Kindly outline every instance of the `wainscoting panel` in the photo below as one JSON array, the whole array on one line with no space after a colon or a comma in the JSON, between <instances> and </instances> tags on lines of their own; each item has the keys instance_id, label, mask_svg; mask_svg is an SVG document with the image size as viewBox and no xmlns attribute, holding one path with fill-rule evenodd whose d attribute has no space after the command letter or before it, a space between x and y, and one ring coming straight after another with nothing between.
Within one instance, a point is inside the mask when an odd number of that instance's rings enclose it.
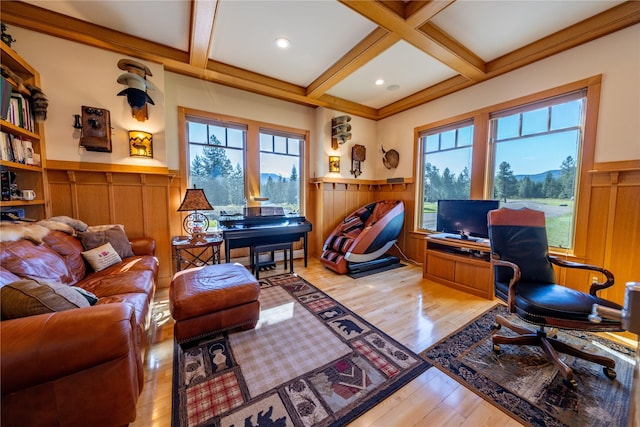
<instances>
[{"instance_id":1,"label":"wainscoting panel","mask_svg":"<svg viewBox=\"0 0 640 427\"><path fill-rule=\"evenodd\" d=\"M589 244L587 250L588 262L604 266L615 274L616 284L601 294L605 297L622 304L624 300L625 283L631 281L640 281L640 271L637 266L640 259L640 161L632 161L597 164L593 171L592 200L592 207L590 211L589 230Z\"/></svg>"},{"instance_id":2,"label":"wainscoting panel","mask_svg":"<svg viewBox=\"0 0 640 427\"><path fill-rule=\"evenodd\" d=\"M309 186L309 193L312 203L310 203L307 216L312 223L314 231L310 241L310 253L314 256L320 256L325 239L345 217L360 207L379 200L390 199L402 200L405 204L405 224L398 240L398 246L408 258L419 261L418 256L424 252L422 235L411 233L413 229L415 203L413 193L414 186L412 182L390 184L383 181L359 181L355 179L327 179L320 178L312 180ZM401 257L394 248L392 252Z\"/></svg>"},{"instance_id":3,"label":"wainscoting panel","mask_svg":"<svg viewBox=\"0 0 640 427\"><path fill-rule=\"evenodd\" d=\"M170 171L146 173L144 169L115 171L105 170L88 171L83 164L83 170L57 169L48 169L49 189L51 197L51 208L52 216L63 215L79 219L90 225L109 224L122 224L130 237L153 237L156 242L156 252L160 265L159 279L162 287L168 285L173 274L172 267L171 236L180 234L180 216L177 210L180 199L180 188L175 186L173 175ZM101 165L106 169L109 165ZM100 165L95 166L100 170Z\"/></svg>"}]
</instances>

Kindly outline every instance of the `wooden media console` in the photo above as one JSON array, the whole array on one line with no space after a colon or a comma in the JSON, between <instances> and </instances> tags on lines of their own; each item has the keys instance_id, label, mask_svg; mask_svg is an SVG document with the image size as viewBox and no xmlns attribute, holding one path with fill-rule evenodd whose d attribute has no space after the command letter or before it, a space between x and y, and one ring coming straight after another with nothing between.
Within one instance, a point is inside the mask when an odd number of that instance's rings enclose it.
<instances>
[{"instance_id":1,"label":"wooden media console","mask_svg":"<svg viewBox=\"0 0 640 427\"><path fill-rule=\"evenodd\" d=\"M425 261L423 268L423 278L475 295L489 299L494 299L494 289L493 270L490 263L490 247L487 239L476 241L447 237L443 234L437 234L426 237Z\"/></svg>"}]
</instances>

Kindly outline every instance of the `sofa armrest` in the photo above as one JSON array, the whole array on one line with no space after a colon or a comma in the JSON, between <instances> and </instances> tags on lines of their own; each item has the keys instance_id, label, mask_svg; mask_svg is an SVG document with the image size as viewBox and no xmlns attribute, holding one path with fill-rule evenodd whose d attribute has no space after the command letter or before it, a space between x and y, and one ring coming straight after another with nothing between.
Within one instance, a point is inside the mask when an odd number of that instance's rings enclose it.
<instances>
[{"instance_id":1,"label":"sofa armrest","mask_svg":"<svg viewBox=\"0 0 640 427\"><path fill-rule=\"evenodd\" d=\"M133 238L129 239L132 246L133 251L135 255L139 256L146 255L155 256L155 250L156 244L154 239L147 237L141 237L139 238Z\"/></svg>"},{"instance_id":2,"label":"sofa armrest","mask_svg":"<svg viewBox=\"0 0 640 427\"><path fill-rule=\"evenodd\" d=\"M1 348L0 346L1 384L3 395L57 379L117 359L129 357L129 353L135 346L135 310L130 304L114 303L2 321L0 325Z\"/></svg>"}]
</instances>

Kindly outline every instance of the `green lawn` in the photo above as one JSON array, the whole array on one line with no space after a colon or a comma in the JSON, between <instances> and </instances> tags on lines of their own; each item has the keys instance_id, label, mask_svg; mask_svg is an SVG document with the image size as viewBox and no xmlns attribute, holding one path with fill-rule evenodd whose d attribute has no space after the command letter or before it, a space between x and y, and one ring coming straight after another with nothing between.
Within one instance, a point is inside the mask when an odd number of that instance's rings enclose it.
<instances>
[{"instance_id":1,"label":"green lawn","mask_svg":"<svg viewBox=\"0 0 640 427\"><path fill-rule=\"evenodd\" d=\"M563 215L565 216L560 216L549 218L546 221L547 238L550 246L569 248L571 243L570 240L570 236L568 232L571 226L572 215Z\"/></svg>"},{"instance_id":2,"label":"green lawn","mask_svg":"<svg viewBox=\"0 0 640 427\"><path fill-rule=\"evenodd\" d=\"M550 215L547 213L546 223L547 235L550 246L565 248L569 248L571 244L571 237L570 230L572 218L571 211L574 205L574 201L566 199L527 199L526 202L539 204L548 206L557 212L557 208L563 210L564 206L570 213L558 215ZM437 209L437 202L425 202L423 205L423 214L436 213ZM546 210L541 205L541 210Z\"/></svg>"}]
</instances>

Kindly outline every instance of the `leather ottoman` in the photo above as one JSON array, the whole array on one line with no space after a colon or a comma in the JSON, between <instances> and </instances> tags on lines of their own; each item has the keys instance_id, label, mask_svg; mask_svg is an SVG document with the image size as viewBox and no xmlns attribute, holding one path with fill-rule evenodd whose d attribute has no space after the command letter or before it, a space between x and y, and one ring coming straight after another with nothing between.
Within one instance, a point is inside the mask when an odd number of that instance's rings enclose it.
<instances>
[{"instance_id":1,"label":"leather ottoman","mask_svg":"<svg viewBox=\"0 0 640 427\"><path fill-rule=\"evenodd\" d=\"M180 344L209 335L231 329L238 328L245 330L254 328L259 320L260 304L258 300L260 289L259 284L255 277L242 265L226 263L189 269L176 273L170 285L170 311L175 321L174 334L176 341Z\"/></svg>"}]
</instances>

